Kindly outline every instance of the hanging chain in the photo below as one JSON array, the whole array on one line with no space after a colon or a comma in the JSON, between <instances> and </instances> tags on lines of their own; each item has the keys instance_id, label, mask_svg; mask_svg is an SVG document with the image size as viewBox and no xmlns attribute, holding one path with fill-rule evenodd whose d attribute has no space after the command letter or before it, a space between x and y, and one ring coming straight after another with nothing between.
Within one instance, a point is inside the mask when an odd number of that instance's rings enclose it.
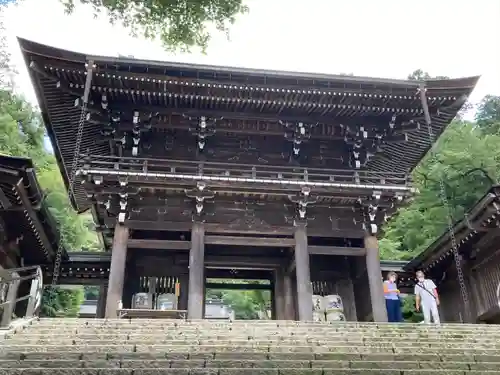
<instances>
[{"instance_id":1,"label":"hanging chain","mask_svg":"<svg viewBox=\"0 0 500 375\"><path fill-rule=\"evenodd\" d=\"M462 261L458 250L458 246L453 228L453 221L452 214L446 192L443 176L439 175L440 198L447 215L447 225L449 234L451 241L452 248L459 284L461 296L464 303L464 311L467 321L469 317L469 310L468 305L469 299L462 267ZM426 90L424 85L421 85L419 89L425 119L427 126L429 139L431 147L431 159L433 163L438 164L439 162L438 158L433 146L435 144L436 138L432 129L431 119L426 96Z\"/></svg>"},{"instance_id":2,"label":"hanging chain","mask_svg":"<svg viewBox=\"0 0 500 375\"><path fill-rule=\"evenodd\" d=\"M77 174L78 160L80 155L80 151L87 111L88 101L91 86L92 76L94 65L93 61L89 61L86 65L87 70L85 87L84 91L82 107L79 120L78 125L75 143L75 148L71 166L68 187L69 199L74 196L74 186ZM56 286L59 276L63 250L64 248L62 239L61 237L57 250L53 270L52 286Z\"/></svg>"}]
</instances>

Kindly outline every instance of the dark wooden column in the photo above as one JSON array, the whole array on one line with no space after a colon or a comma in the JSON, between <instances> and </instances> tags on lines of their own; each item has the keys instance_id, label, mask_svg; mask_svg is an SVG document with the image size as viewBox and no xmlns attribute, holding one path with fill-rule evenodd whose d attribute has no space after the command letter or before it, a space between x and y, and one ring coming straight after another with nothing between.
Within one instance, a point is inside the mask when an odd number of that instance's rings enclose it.
<instances>
[{"instance_id":1,"label":"dark wooden column","mask_svg":"<svg viewBox=\"0 0 500 375\"><path fill-rule=\"evenodd\" d=\"M284 273L283 277L284 297L284 302L285 316L284 316L286 320L296 320L295 306L295 302L293 284L292 276L288 273Z\"/></svg>"},{"instance_id":2,"label":"dark wooden column","mask_svg":"<svg viewBox=\"0 0 500 375\"><path fill-rule=\"evenodd\" d=\"M312 310L312 291L310 275L310 267L307 236L306 225L298 223L295 227L295 255L296 271L297 293L298 317L299 321L312 321L313 317Z\"/></svg>"},{"instance_id":3,"label":"dark wooden column","mask_svg":"<svg viewBox=\"0 0 500 375\"><path fill-rule=\"evenodd\" d=\"M275 317L276 320L287 320L286 314L285 297L285 274L283 269L280 268L275 271L274 286L274 295Z\"/></svg>"},{"instance_id":4,"label":"dark wooden column","mask_svg":"<svg viewBox=\"0 0 500 375\"><path fill-rule=\"evenodd\" d=\"M203 319L204 303L204 286L205 282L204 275L204 227L202 223L194 222L192 227L191 240L191 246L189 258L189 277L188 300L188 319Z\"/></svg>"},{"instance_id":5,"label":"dark wooden column","mask_svg":"<svg viewBox=\"0 0 500 375\"><path fill-rule=\"evenodd\" d=\"M138 285L138 278L137 274L135 256L131 260L129 256L129 261L126 267L125 275L125 279L122 297L123 308L132 308L133 302L133 294L137 293Z\"/></svg>"},{"instance_id":6,"label":"dark wooden column","mask_svg":"<svg viewBox=\"0 0 500 375\"><path fill-rule=\"evenodd\" d=\"M367 236L364 241L366 250L366 261L368 281L369 286L372 309L373 320L376 322L387 322L388 320L383 289L382 271L381 271L379 251L378 241L375 236Z\"/></svg>"},{"instance_id":7,"label":"dark wooden column","mask_svg":"<svg viewBox=\"0 0 500 375\"><path fill-rule=\"evenodd\" d=\"M100 285L99 289L99 293L96 312L96 318L104 318L105 316L106 303L107 291L107 287L106 283L104 283Z\"/></svg>"},{"instance_id":8,"label":"dark wooden column","mask_svg":"<svg viewBox=\"0 0 500 375\"><path fill-rule=\"evenodd\" d=\"M127 253L127 243L129 235L129 229L122 225L117 224L115 228L112 250L110 272L107 295L106 306L106 318L117 318L117 311L120 301L122 301Z\"/></svg>"},{"instance_id":9,"label":"dark wooden column","mask_svg":"<svg viewBox=\"0 0 500 375\"><path fill-rule=\"evenodd\" d=\"M270 280L270 288L271 286L270 295L270 303L271 301L270 308L270 313L271 311L270 318L272 320L277 320L277 313L276 294L276 286L274 278Z\"/></svg>"},{"instance_id":10,"label":"dark wooden column","mask_svg":"<svg viewBox=\"0 0 500 375\"><path fill-rule=\"evenodd\" d=\"M180 288L180 292L178 304L178 310L186 310L187 312L188 306L188 292L189 276L186 274L181 274L179 277Z\"/></svg>"}]
</instances>

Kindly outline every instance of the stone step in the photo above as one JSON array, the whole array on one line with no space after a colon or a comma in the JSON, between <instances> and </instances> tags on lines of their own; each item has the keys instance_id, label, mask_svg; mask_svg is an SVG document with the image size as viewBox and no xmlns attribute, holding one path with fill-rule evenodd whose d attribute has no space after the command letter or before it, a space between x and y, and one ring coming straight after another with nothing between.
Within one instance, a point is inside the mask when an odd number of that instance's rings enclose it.
<instances>
[{"instance_id":1,"label":"stone step","mask_svg":"<svg viewBox=\"0 0 500 375\"><path fill-rule=\"evenodd\" d=\"M278 369L258 368L245 369L231 368L210 369L210 368L189 369L175 368L164 368L160 369L156 368L127 369L119 368L105 368L101 369L75 368L37 369L30 368L26 369L2 369L0 366L0 375L65 375L69 374L76 375L495 375L500 374L500 371L470 370L472 371L456 370L412 369L408 370L352 369L338 368L310 369L288 369L282 368Z\"/></svg>"},{"instance_id":2,"label":"stone step","mask_svg":"<svg viewBox=\"0 0 500 375\"><path fill-rule=\"evenodd\" d=\"M230 345L275 346L279 345L286 346L298 345L325 346L381 346L385 347L392 343L396 346L400 344L402 340L393 338L356 340L348 338L341 338L337 339L327 338L323 339L311 338L294 339L285 337L279 338L240 338L236 339L228 337L214 337L210 339L192 339L181 337L165 337L161 336L151 337L128 338L124 337L119 338L99 337L74 337L40 338L17 338L0 341L0 347L12 345L26 345L30 346L51 344L60 346L65 345L105 345L160 345ZM453 347L468 347L500 349L500 342L487 340L451 340L453 339L441 340L421 339L415 341L415 346L424 347L432 346ZM407 343L413 340L405 340Z\"/></svg>"},{"instance_id":3,"label":"stone step","mask_svg":"<svg viewBox=\"0 0 500 375\"><path fill-rule=\"evenodd\" d=\"M300 329L304 330L311 329L339 328L350 331L363 331L377 329L383 331L394 331L409 332L413 331L426 330L431 327L436 330L453 331L464 331L479 332L484 331L484 325L470 326L452 326L428 324L407 324L406 326L398 325L388 325L365 327L361 327L348 324L330 323L319 324L269 325L229 322L223 325L219 324L191 324L181 321L174 323L165 323L160 321L159 323L149 322L135 322L123 323L110 322L99 323L85 322L77 324L68 324L64 323L63 327L108 327L112 328L133 327L145 326L146 327L163 327L168 328L177 327L185 329L204 329L208 328L215 329L247 328L249 327L257 329ZM49 324L35 322L30 326L35 326L49 328L62 326L56 322ZM487 331L500 332L499 328L495 327ZM482 330L477 327L482 327Z\"/></svg>"},{"instance_id":4,"label":"stone step","mask_svg":"<svg viewBox=\"0 0 500 375\"><path fill-rule=\"evenodd\" d=\"M355 353L351 351L346 352L294 353L272 352L236 352L214 353L202 353L144 352L99 352L83 351L81 352L9 352L2 358L6 361L58 361L65 360L89 362L94 361L111 361L118 362L126 360L143 361L166 361L192 360L209 361L213 360L248 361L304 361L308 362L317 361L344 361L389 362L422 362L445 363L466 362L471 364L476 363L497 363L500 369L500 355L498 351L488 354L446 354L446 352L418 353L414 354L410 352L396 354L392 353Z\"/></svg>"},{"instance_id":5,"label":"stone step","mask_svg":"<svg viewBox=\"0 0 500 375\"><path fill-rule=\"evenodd\" d=\"M499 362L486 362L482 363L470 362L436 362L400 361L357 361L323 360L304 361L298 360L266 360L262 361L250 360L172 360L159 360L97 360L91 361L75 360L26 360L18 361L12 360L2 361L0 367L5 369L24 368L95 368L99 369L106 368L125 368L129 369L152 368L208 368L212 369L229 368L283 368L287 369L298 368L312 368L321 369L325 368L366 369L384 369L388 370L395 369L405 370L412 369L472 370L499 370Z\"/></svg>"},{"instance_id":6,"label":"stone step","mask_svg":"<svg viewBox=\"0 0 500 375\"><path fill-rule=\"evenodd\" d=\"M233 332L232 334L209 331L197 334L190 333L170 331L168 333L154 332L146 334L137 332L132 330L127 332L111 333L106 330L96 333L88 332L83 330L70 333L72 338L86 340L98 339L107 340L140 340L147 336L153 340L161 339L170 340L207 340L211 339L240 340L254 339L278 341L287 339L292 340L319 340L335 342L340 341L363 341L378 340L382 341L403 339L408 340L423 340L430 341L435 340L454 341L458 339L474 342L496 342L500 341L500 336L476 335L467 336L459 335L441 335L432 333L416 335L363 335L345 334L341 332L336 332L318 335L298 335L242 334L239 332ZM29 330L4 336L7 340L36 340L49 339L58 340L68 338L68 333L62 333L57 331L50 334L44 334L34 331Z\"/></svg>"},{"instance_id":7,"label":"stone step","mask_svg":"<svg viewBox=\"0 0 500 375\"><path fill-rule=\"evenodd\" d=\"M65 346L49 345L31 346L25 345L1 347L0 358L5 359L15 359L30 356L34 353L42 353L51 352L68 354L73 353L91 353L100 354L132 352L175 354L188 354L190 358L198 357L209 358L218 353L258 353L267 354L271 352L277 353L304 354L352 353L365 354L379 353L384 354L402 354L410 352L417 354L431 354L437 351L442 355L495 355L499 351L495 349L484 349L469 347L456 347L452 348L434 347L398 346L394 347L366 346L331 346L327 347L297 346L221 346L191 346L153 345L80 345L69 345Z\"/></svg>"},{"instance_id":8,"label":"stone step","mask_svg":"<svg viewBox=\"0 0 500 375\"><path fill-rule=\"evenodd\" d=\"M101 333L105 331L110 334L137 333L181 333L186 335L205 334L209 332L213 334L255 335L321 335L340 333L344 335L351 335L372 336L376 337L380 335L401 336L406 336L406 333L397 331L384 331L380 330L362 331L352 331L340 329L332 329L324 328L320 330L294 329L280 330L282 329L268 329L264 330L257 328L250 327L246 328L208 329L210 328L191 330L191 329L135 326L124 328L82 326L78 328L60 327L47 328L33 327L16 331L19 333L23 331L41 335L49 334L86 333ZM432 334L430 335L461 337L485 336L499 338L500 333L486 331L482 333L480 332L458 331L443 331L430 327L424 331L415 330L407 333L413 336Z\"/></svg>"},{"instance_id":9,"label":"stone step","mask_svg":"<svg viewBox=\"0 0 500 375\"><path fill-rule=\"evenodd\" d=\"M430 332L441 334L451 334L474 335L484 333L489 334L500 335L500 331L486 329L482 331L474 330L445 329L432 325L417 325L422 328L408 330L394 329L379 329L375 328L369 329L355 329L347 327L328 325L320 327L271 327L249 326L235 326L229 325L226 327L194 327L150 325L137 325L110 326L106 325L101 326L95 325L83 325L79 326L73 325L46 326L34 325L28 327L27 329L38 331L50 332L54 329L58 329L66 331L83 330L99 330L120 331L124 330L165 331L176 330L174 331L196 332L209 330L225 332L238 331L246 331L265 332L267 331L293 333L316 332L338 332L358 334L369 334L375 331L380 334L416 334Z\"/></svg>"},{"instance_id":10,"label":"stone step","mask_svg":"<svg viewBox=\"0 0 500 375\"><path fill-rule=\"evenodd\" d=\"M336 325L371 328L376 327L406 328L413 325L405 323L384 323L362 322L351 322L347 321L341 322L302 322L286 320L282 321L268 320L236 320L232 321L210 320L191 320L169 319L102 319L94 318L90 319L76 318L41 318L34 321L37 324L56 324L64 320L64 325L77 324L90 324L94 323L107 324L134 324L138 322L146 324L172 324L195 325L218 325L222 326L227 324L254 325L267 326L271 325L292 326L313 326ZM488 325L453 323L443 323L441 327L471 328L480 330ZM498 326L496 329L500 330Z\"/></svg>"},{"instance_id":11,"label":"stone step","mask_svg":"<svg viewBox=\"0 0 500 375\"><path fill-rule=\"evenodd\" d=\"M377 340L361 341L357 342L353 341L335 341L313 340L286 340L278 341L254 339L240 340L174 340L162 338L154 339L148 337L144 337L140 339L104 340L102 339L86 340L75 338L64 338L58 339L48 338L36 340L32 339L22 340L7 340L0 343L0 350L7 349L14 347L51 345L56 346L123 346L131 345L142 346L163 345L174 346L183 346L185 347L194 345L201 346L224 346L233 347L246 346L268 348L279 346L307 346L314 350L319 347L344 346L374 348L391 348L396 347L400 344L396 340L385 341ZM451 340L446 341L440 340L428 341L418 340L411 346L417 348L457 348L480 349L500 349L500 343L482 342L459 342Z\"/></svg>"},{"instance_id":12,"label":"stone step","mask_svg":"<svg viewBox=\"0 0 500 375\"><path fill-rule=\"evenodd\" d=\"M145 323L125 324L83 324L79 325L73 324L69 325L63 324L44 325L35 323L29 326L32 329L43 329L47 330L55 328L68 329L96 328L99 329L113 329L117 330L124 329L180 329L190 331L204 330L208 329L219 330L244 330L248 329L257 330L269 330L267 329L282 331L306 331L341 330L347 332L372 332L375 330L382 332L394 332L407 333L427 331L432 330L438 332L447 332L468 333L475 334L483 332L489 332L499 334L500 330L494 329L483 330L467 328L447 327L439 326L431 324L423 324L409 325L408 329L392 327L380 327L360 328L348 326L328 324L317 326L271 326L234 324L230 323L224 326L186 325L143 324Z\"/></svg>"},{"instance_id":13,"label":"stone step","mask_svg":"<svg viewBox=\"0 0 500 375\"><path fill-rule=\"evenodd\" d=\"M422 374L435 375L500 374L500 328L489 326L457 325L430 325L354 323L316 323L244 321L237 322L161 320L116 320L43 319L0 340L0 375L68 374L93 375L119 374L128 375L156 374L191 375L245 375L256 374L267 375L296 374L333 375L348 374L399 375Z\"/></svg>"},{"instance_id":14,"label":"stone step","mask_svg":"<svg viewBox=\"0 0 500 375\"><path fill-rule=\"evenodd\" d=\"M381 324L361 325L357 323L342 322L308 323L289 322L285 323L259 323L259 321L250 321L218 322L190 322L179 320L141 320L95 320L75 320L72 322L64 322L64 326L69 327L94 326L103 327L117 327L138 326L167 327L178 326L186 329L191 328L209 328L246 327L262 328L265 329L274 327L277 328L284 328L323 329L326 327L338 327L347 330L372 330L376 328L380 330L395 330L406 331L425 330L429 328L429 325L417 324ZM441 330L468 331L479 332L484 331L484 325L452 325L445 324L438 326L431 326ZM61 324L56 320L43 320L32 323L36 326L52 328ZM487 331L500 332L500 327L493 327Z\"/></svg>"}]
</instances>

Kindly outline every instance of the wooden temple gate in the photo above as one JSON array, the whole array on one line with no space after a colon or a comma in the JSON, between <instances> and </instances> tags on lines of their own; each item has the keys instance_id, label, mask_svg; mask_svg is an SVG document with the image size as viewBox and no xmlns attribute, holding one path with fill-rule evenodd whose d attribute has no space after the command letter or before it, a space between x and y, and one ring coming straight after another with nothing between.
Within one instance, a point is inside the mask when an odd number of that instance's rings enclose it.
<instances>
[{"instance_id":1,"label":"wooden temple gate","mask_svg":"<svg viewBox=\"0 0 500 375\"><path fill-rule=\"evenodd\" d=\"M407 176L430 146L424 110L429 110L434 131L440 133L460 109L477 82L477 77L424 82L254 70L88 56L20 40L46 125L66 185L71 173L78 173L71 200L78 211L91 210L107 252L111 252L105 316L116 317L120 302L128 308L141 278L176 278L180 282L179 304L193 320L203 318L206 275L234 277L238 274L268 273L265 278L274 284L276 318L312 320L312 291L336 290L347 303L349 319L386 321L377 235L382 224L414 191ZM77 140L78 164L74 171L75 131L81 130L82 138Z\"/></svg>"}]
</instances>

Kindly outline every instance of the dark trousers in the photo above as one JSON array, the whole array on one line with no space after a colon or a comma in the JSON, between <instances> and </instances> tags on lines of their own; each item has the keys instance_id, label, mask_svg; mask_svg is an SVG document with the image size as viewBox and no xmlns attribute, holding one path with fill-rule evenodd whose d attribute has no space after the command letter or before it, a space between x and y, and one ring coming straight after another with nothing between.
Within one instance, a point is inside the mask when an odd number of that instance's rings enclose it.
<instances>
[{"instance_id":1,"label":"dark trousers","mask_svg":"<svg viewBox=\"0 0 500 375\"><path fill-rule=\"evenodd\" d=\"M388 317L388 322L401 322L403 321L402 314L401 303L399 299L395 300L386 299L386 305Z\"/></svg>"}]
</instances>

